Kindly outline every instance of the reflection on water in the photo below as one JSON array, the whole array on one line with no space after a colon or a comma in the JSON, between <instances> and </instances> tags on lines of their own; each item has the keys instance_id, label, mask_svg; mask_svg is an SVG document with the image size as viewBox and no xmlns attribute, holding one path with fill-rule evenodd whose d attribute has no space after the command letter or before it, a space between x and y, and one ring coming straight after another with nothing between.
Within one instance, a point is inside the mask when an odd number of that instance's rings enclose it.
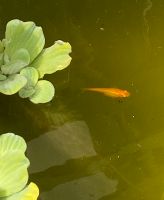
<instances>
[{"instance_id":1,"label":"reflection on water","mask_svg":"<svg viewBox=\"0 0 164 200\"><path fill-rule=\"evenodd\" d=\"M164 128L163 124L164 118L164 81L163 77L164 71L164 1L142 0L104 0L100 1L84 0L80 6L80 1L72 0L52 0L40 1L24 0L20 1L16 0L11 1L7 0L0 3L1 27L0 32L3 36L6 22L14 18L18 18L22 20L31 20L42 26L46 37L46 46L53 44L54 40L60 39L70 42L73 48L72 62L68 69L52 75L47 75L46 79L51 81L56 86L56 98L47 105L34 105L27 101L19 98L15 95L10 97L1 95L0 102L1 106L0 113L0 126L2 132L12 131L23 136L28 142L28 155L31 161L30 172L31 179L37 183L41 192L41 199L46 200L56 199L81 200L91 199L112 200L163 200L164 188ZM98 94L81 92L83 87L114 87L127 89L132 94L126 101L120 101L108 98Z\"/></svg>"}]
</instances>

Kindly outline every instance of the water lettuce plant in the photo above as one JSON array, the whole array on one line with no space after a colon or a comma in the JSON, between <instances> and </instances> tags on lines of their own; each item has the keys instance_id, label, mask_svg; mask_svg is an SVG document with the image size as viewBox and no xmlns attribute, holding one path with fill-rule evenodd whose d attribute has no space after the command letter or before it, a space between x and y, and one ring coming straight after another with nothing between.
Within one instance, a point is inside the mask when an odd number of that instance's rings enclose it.
<instances>
[{"instance_id":1,"label":"water lettuce plant","mask_svg":"<svg viewBox=\"0 0 164 200\"><path fill-rule=\"evenodd\" d=\"M12 133L8 133L0 135L0 200L37 200L39 194L39 190L36 184L31 182L31 183L27 185L28 179L28 173L27 169L30 163L27 157L25 156L26 144L23 138L19 136Z\"/></svg>"},{"instance_id":2,"label":"water lettuce plant","mask_svg":"<svg viewBox=\"0 0 164 200\"><path fill-rule=\"evenodd\" d=\"M66 68L70 64L71 60L70 54L71 52L71 46L68 42L64 42L60 40L56 41L51 47L44 49L45 42L45 38L41 27L36 26L34 22L25 22L15 19L8 22L6 27L5 38L0 43L0 92L7 95L11 95L18 92L21 98L29 98L30 101L36 104L39 103L45 103L51 101L55 93L55 89L52 83L46 80L42 80L45 74L51 74L57 71Z\"/></svg>"}]
</instances>

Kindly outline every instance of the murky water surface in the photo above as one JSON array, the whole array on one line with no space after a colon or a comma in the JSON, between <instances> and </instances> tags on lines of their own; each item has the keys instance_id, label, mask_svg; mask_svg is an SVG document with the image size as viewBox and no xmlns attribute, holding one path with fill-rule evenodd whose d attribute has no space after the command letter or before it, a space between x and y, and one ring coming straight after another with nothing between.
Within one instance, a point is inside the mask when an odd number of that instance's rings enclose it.
<instances>
[{"instance_id":1,"label":"murky water surface","mask_svg":"<svg viewBox=\"0 0 164 200\"><path fill-rule=\"evenodd\" d=\"M104 0L100 1L88 0L81 1L75 0L52 0L40 1L24 0L2 1L0 3L0 33L3 38L7 21L16 18L26 21L31 20L43 27L46 39L46 46L52 45L55 40L61 39L70 42L73 48L71 65L65 70L45 77L56 86L56 97L52 102L45 105L34 105L27 100L20 99L17 95L9 97L0 94L0 125L2 133L11 131L23 136L29 144L27 154L31 162L30 170L30 179L37 183L40 189L40 200L124 200L164 200L164 194L164 11L164 2L160 0ZM130 97L121 101L95 93L82 91L87 87L116 87L126 89L132 93Z\"/></svg>"}]
</instances>

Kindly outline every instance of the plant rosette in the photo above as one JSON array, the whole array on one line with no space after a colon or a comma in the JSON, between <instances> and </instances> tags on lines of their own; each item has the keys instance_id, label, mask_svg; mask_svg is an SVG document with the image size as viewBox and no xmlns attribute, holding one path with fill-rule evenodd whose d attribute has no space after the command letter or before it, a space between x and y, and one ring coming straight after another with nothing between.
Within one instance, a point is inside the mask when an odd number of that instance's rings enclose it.
<instances>
[{"instance_id":1,"label":"plant rosette","mask_svg":"<svg viewBox=\"0 0 164 200\"><path fill-rule=\"evenodd\" d=\"M0 164L1 162L0 169L0 200L37 200L39 194L39 190L36 184L32 182L28 185L27 186L28 178L28 173L27 169L30 163L28 159L25 155L26 147L26 143L23 138L19 136L12 133L8 133L0 135Z\"/></svg>"},{"instance_id":2,"label":"plant rosette","mask_svg":"<svg viewBox=\"0 0 164 200\"><path fill-rule=\"evenodd\" d=\"M39 103L45 103L51 101L55 94L55 89L52 83L46 80L42 80L45 74L50 74L54 73L59 70L65 69L69 65L71 61L70 52L71 54L71 46L68 42L64 42L60 40L56 41L51 47L43 49L45 44L45 38L41 27L36 26L34 22L25 22L15 19L8 22L6 27L5 38L0 43L0 92L7 95L11 95L18 92L21 98L29 98L30 101L36 104Z\"/></svg>"}]
</instances>

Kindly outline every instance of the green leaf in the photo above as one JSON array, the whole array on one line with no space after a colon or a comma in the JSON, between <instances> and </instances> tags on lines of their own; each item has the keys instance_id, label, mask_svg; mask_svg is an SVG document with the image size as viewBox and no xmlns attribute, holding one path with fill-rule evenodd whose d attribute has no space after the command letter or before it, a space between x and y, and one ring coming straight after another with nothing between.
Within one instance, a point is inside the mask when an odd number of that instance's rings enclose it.
<instances>
[{"instance_id":1,"label":"green leaf","mask_svg":"<svg viewBox=\"0 0 164 200\"><path fill-rule=\"evenodd\" d=\"M35 88L35 93L29 98L31 102L36 103L34 104L42 103L46 103L52 100L53 96L54 98L55 91L54 87L51 82L45 80L41 80L40 82L39 80Z\"/></svg>"},{"instance_id":2,"label":"green leaf","mask_svg":"<svg viewBox=\"0 0 164 200\"><path fill-rule=\"evenodd\" d=\"M25 189L20 192L13 195L5 198L6 199L2 198L2 200L37 200L37 199L39 195L39 190L36 184L32 182L25 188Z\"/></svg>"},{"instance_id":3,"label":"green leaf","mask_svg":"<svg viewBox=\"0 0 164 200\"><path fill-rule=\"evenodd\" d=\"M0 40L0 53L3 53L4 49L3 41Z\"/></svg>"},{"instance_id":4,"label":"green leaf","mask_svg":"<svg viewBox=\"0 0 164 200\"><path fill-rule=\"evenodd\" d=\"M4 61L4 54L2 53L0 53L0 66L3 65Z\"/></svg>"},{"instance_id":5,"label":"green leaf","mask_svg":"<svg viewBox=\"0 0 164 200\"><path fill-rule=\"evenodd\" d=\"M0 135L0 156L5 153L11 151L20 151L24 153L26 150L27 146L23 138L19 136L12 133L8 133Z\"/></svg>"},{"instance_id":6,"label":"green leaf","mask_svg":"<svg viewBox=\"0 0 164 200\"><path fill-rule=\"evenodd\" d=\"M0 66L3 64L4 60L4 46L2 41L0 41Z\"/></svg>"},{"instance_id":7,"label":"green leaf","mask_svg":"<svg viewBox=\"0 0 164 200\"><path fill-rule=\"evenodd\" d=\"M31 63L31 66L36 68L39 72L40 79L41 78L46 74L51 74L57 71L57 70L61 70L65 68L69 65L71 61L71 56L70 58L69 53L71 53L71 46L69 43L65 42L58 40L60 41L56 41L54 45L48 48L44 49L40 55Z\"/></svg>"},{"instance_id":8,"label":"green leaf","mask_svg":"<svg viewBox=\"0 0 164 200\"><path fill-rule=\"evenodd\" d=\"M18 192L24 188L27 183L28 179L28 175L27 168L29 165L29 161L26 157L24 153L26 149L26 144L24 140L19 136L17 136L12 133L7 133L9 134L4 134L0 136L0 187L0 197L3 197L11 195L14 193Z\"/></svg>"},{"instance_id":9,"label":"green leaf","mask_svg":"<svg viewBox=\"0 0 164 200\"><path fill-rule=\"evenodd\" d=\"M22 88L24 87L27 82L26 78L23 76L19 74L13 74L15 75L10 75L6 80L2 81L0 81L0 92L7 95L11 95L16 93L17 92Z\"/></svg>"},{"instance_id":10,"label":"green leaf","mask_svg":"<svg viewBox=\"0 0 164 200\"><path fill-rule=\"evenodd\" d=\"M30 63L30 56L27 50L22 48L22 49L17 50L11 57L11 61L7 61L8 59L6 54L5 58L6 64L2 65L1 69L4 75L5 74L11 74L18 73L19 71Z\"/></svg>"},{"instance_id":11,"label":"green leaf","mask_svg":"<svg viewBox=\"0 0 164 200\"><path fill-rule=\"evenodd\" d=\"M35 89L32 87L27 87L29 88L23 87L19 92L19 96L22 98L27 98L31 96L35 93Z\"/></svg>"},{"instance_id":12,"label":"green leaf","mask_svg":"<svg viewBox=\"0 0 164 200\"><path fill-rule=\"evenodd\" d=\"M14 19L7 23L5 37L5 42L4 40L5 48L5 53L9 58L9 62L13 54L18 51L20 49L26 49L28 52L30 56L30 60L31 62L37 57L44 47L45 41L44 35L41 27L37 27L34 22L24 22L17 19Z\"/></svg>"},{"instance_id":13,"label":"green leaf","mask_svg":"<svg viewBox=\"0 0 164 200\"><path fill-rule=\"evenodd\" d=\"M0 73L0 81L6 80L8 78L6 76Z\"/></svg>"},{"instance_id":14,"label":"green leaf","mask_svg":"<svg viewBox=\"0 0 164 200\"><path fill-rule=\"evenodd\" d=\"M25 87L28 87L26 88L30 87L34 87L38 81L38 80L39 77L38 72L35 68L31 67L27 67L23 69L22 69L20 73L20 74L26 78L27 79L27 83Z\"/></svg>"},{"instance_id":15,"label":"green leaf","mask_svg":"<svg viewBox=\"0 0 164 200\"><path fill-rule=\"evenodd\" d=\"M20 74L26 78L27 80L27 82L25 86L19 91L19 95L21 98L25 98L29 97L35 93L35 89L34 88L38 81L38 72L35 68L29 67L24 68L23 70L21 70Z\"/></svg>"}]
</instances>

